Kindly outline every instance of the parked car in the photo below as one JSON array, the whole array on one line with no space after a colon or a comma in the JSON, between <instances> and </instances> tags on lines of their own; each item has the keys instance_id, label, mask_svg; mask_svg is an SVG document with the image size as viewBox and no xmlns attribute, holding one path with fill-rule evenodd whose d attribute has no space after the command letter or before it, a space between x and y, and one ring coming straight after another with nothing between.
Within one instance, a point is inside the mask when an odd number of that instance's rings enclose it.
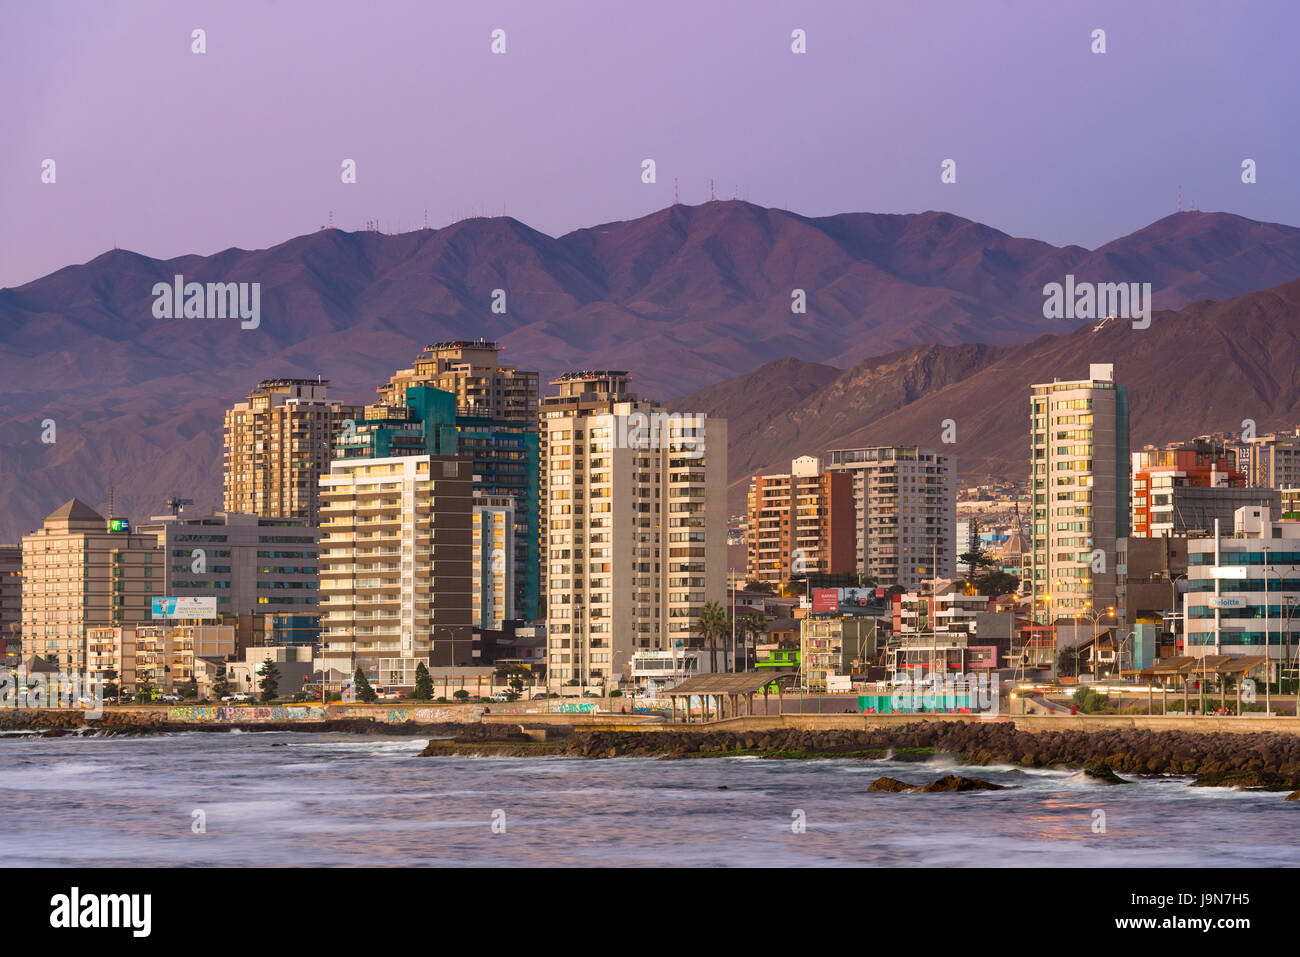
<instances>
[{"instance_id":1,"label":"parked car","mask_svg":"<svg viewBox=\"0 0 1300 957\"><path fill-rule=\"evenodd\" d=\"M532 695L532 700L546 699L549 695L545 692L537 692Z\"/></svg>"},{"instance_id":2,"label":"parked car","mask_svg":"<svg viewBox=\"0 0 1300 957\"><path fill-rule=\"evenodd\" d=\"M164 693L160 696L160 700L167 702L172 702L174 703L182 701L182 696L178 694L168 692L170 693Z\"/></svg>"},{"instance_id":3,"label":"parked car","mask_svg":"<svg viewBox=\"0 0 1300 957\"><path fill-rule=\"evenodd\" d=\"M490 700L494 702L504 703L509 700L507 696L504 692L499 692L491 695Z\"/></svg>"},{"instance_id":4,"label":"parked car","mask_svg":"<svg viewBox=\"0 0 1300 957\"><path fill-rule=\"evenodd\" d=\"M230 696L232 700L238 702L249 702L253 700L252 694L245 692L238 692Z\"/></svg>"}]
</instances>

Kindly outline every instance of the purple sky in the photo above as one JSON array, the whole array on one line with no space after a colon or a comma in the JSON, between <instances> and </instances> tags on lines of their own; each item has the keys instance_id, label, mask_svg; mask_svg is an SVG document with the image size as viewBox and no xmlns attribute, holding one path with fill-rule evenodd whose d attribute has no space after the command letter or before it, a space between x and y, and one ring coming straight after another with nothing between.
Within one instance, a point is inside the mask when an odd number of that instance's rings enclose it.
<instances>
[{"instance_id":1,"label":"purple sky","mask_svg":"<svg viewBox=\"0 0 1300 957\"><path fill-rule=\"evenodd\" d=\"M1063 2L1035 0L898 0L894 2L717 2L713 0L461 2L93 2L9 4L0 31L0 286L15 286L118 246L158 257L270 246L327 222L352 230L374 217L386 231L447 223L475 212L510 215L553 235L602 222L636 217L671 203L675 176L684 202L703 202L712 176L719 194L816 216L846 211L907 212L941 208L1018 235L1093 247L1175 211L1177 185L1200 207L1300 225L1300 77L1291 45L1300 33L1300 6L1289 0ZM1247 156L1258 163L1258 183L1242 185L1239 166ZM639 165L647 157L657 160L658 184L642 184ZM940 184L940 162L957 160L957 185ZM357 160L358 184L340 183L340 162ZM207 30L207 54L189 52L194 27ZM506 29L507 54L490 53L490 32ZM1089 52L1092 29L1106 30L1107 54ZM57 184L40 183L41 161L57 161ZM792 54L790 33L807 30L808 53Z\"/></svg>"}]
</instances>

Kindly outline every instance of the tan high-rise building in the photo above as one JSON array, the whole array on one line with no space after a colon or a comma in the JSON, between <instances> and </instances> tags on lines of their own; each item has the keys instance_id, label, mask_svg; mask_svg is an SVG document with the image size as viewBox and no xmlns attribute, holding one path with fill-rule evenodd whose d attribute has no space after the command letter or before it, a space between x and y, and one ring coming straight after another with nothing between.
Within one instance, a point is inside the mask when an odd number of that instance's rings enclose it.
<instances>
[{"instance_id":1,"label":"tan high-rise building","mask_svg":"<svg viewBox=\"0 0 1300 957\"><path fill-rule=\"evenodd\" d=\"M164 597L163 551L155 535L132 533L124 519L111 522L78 499L72 499L46 518L42 528L23 538L23 654L56 662L67 673L84 673L87 668L87 628L150 621L153 597Z\"/></svg>"},{"instance_id":2,"label":"tan high-rise building","mask_svg":"<svg viewBox=\"0 0 1300 957\"><path fill-rule=\"evenodd\" d=\"M1130 498L1129 416L1126 389L1115 384L1112 364L1091 364L1088 379L1036 384L1031 387L1031 493L1033 497L1032 551L1029 588L1038 620L1097 615L1099 623L1114 622L1104 614L1116 604L1116 539L1129 536Z\"/></svg>"},{"instance_id":3,"label":"tan high-rise building","mask_svg":"<svg viewBox=\"0 0 1300 957\"><path fill-rule=\"evenodd\" d=\"M868 448L831 450L828 470L852 474L857 530L856 556L859 572L880 587L901 586L910 590L933 578L953 578L956 570L956 496L955 459L931 448L889 446Z\"/></svg>"},{"instance_id":4,"label":"tan high-rise building","mask_svg":"<svg viewBox=\"0 0 1300 957\"><path fill-rule=\"evenodd\" d=\"M552 687L614 688L621 679L635 651L700 646L696 623L706 601L724 601L726 568L726 500L727 422L700 414L669 414L652 402L612 401L610 411L600 411L606 400L585 392L582 401L543 406L547 485L542 494L547 514L546 552L548 628L548 681Z\"/></svg>"},{"instance_id":5,"label":"tan high-rise building","mask_svg":"<svg viewBox=\"0 0 1300 957\"><path fill-rule=\"evenodd\" d=\"M750 580L778 583L811 573L856 574L856 520L851 475L841 471L822 471L820 458L803 456L793 460L790 473L754 476L751 480L748 501L748 535L747 573Z\"/></svg>"},{"instance_id":6,"label":"tan high-rise building","mask_svg":"<svg viewBox=\"0 0 1300 957\"><path fill-rule=\"evenodd\" d=\"M514 421L531 428L536 424L539 396L538 372L520 371L499 361L503 347L495 342L480 339L439 342L426 347L410 369L397 371L385 385L378 387L382 405L405 406L407 389L412 386L427 386L455 394L458 413Z\"/></svg>"},{"instance_id":7,"label":"tan high-rise building","mask_svg":"<svg viewBox=\"0 0 1300 957\"><path fill-rule=\"evenodd\" d=\"M336 459L321 480L322 513L320 562L322 611L321 656L325 666L351 675L360 666L370 681L386 688L413 688L417 665L472 665L471 570L473 492L470 460L453 457L413 455L383 458Z\"/></svg>"},{"instance_id":8,"label":"tan high-rise building","mask_svg":"<svg viewBox=\"0 0 1300 957\"><path fill-rule=\"evenodd\" d=\"M566 373L551 381L551 385L559 388L559 394L542 397L539 409L539 449L540 471L539 545L540 557L539 576L543 613L545 608L547 569L547 531L548 521L547 490L549 486L547 444L550 420L612 412L615 402L637 400L629 388L629 372L622 370L589 370Z\"/></svg>"},{"instance_id":9,"label":"tan high-rise building","mask_svg":"<svg viewBox=\"0 0 1300 957\"><path fill-rule=\"evenodd\" d=\"M226 412L224 442L224 509L228 512L250 513L267 518L302 518L315 525L319 519L319 478L326 473L333 454L334 437L348 419L358 421L364 418L364 407L339 404L327 398L328 380L281 378L261 381L247 399Z\"/></svg>"}]
</instances>

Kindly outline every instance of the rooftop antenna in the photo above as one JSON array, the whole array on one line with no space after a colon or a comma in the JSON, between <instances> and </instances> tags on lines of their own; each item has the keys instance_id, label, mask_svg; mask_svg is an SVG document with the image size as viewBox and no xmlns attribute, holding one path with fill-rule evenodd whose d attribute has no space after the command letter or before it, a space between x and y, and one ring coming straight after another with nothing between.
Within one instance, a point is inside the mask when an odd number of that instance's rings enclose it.
<instances>
[{"instance_id":1,"label":"rooftop antenna","mask_svg":"<svg viewBox=\"0 0 1300 957\"><path fill-rule=\"evenodd\" d=\"M173 517L178 517L186 504L193 504L193 499L180 498L180 493L174 493L172 497L168 498L166 504L172 511Z\"/></svg>"},{"instance_id":2,"label":"rooftop antenna","mask_svg":"<svg viewBox=\"0 0 1300 957\"><path fill-rule=\"evenodd\" d=\"M332 229L334 228L333 214L331 209L329 213L329 228Z\"/></svg>"},{"instance_id":3,"label":"rooftop antenna","mask_svg":"<svg viewBox=\"0 0 1300 957\"><path fill-rule=\"evenodd\" d=\"M677 177L674 177L674 205L679 205L678 185L678 181Z\"/></svg>"},{"instance_id":4,"label":"rooftop antenna","mask_svg":"<svg viewBox=\"0 0 1300 957\"><path fill-rule=\"evenodd\" d=\"M109 513L110 522L115 516L115 487L110 484Z\"/></svg>"},{"instance_id":5,"label":"rooftop antenna","mask_svg":"<svg viewBox=\"0 0 1300 957\"><path fill-rule=\"evenodd\" d=\"M715 197L714 190L714 182L712 178L710 178L710 201L714 201Z\"/></svg>"},{"instance_id":6,"label":"rooftop antenna","mask_svg":"<svg viewBox=\"0 0 1300 957\"><path fill-rule=\"evenodd\" d=\"M1183 211L1182 194L1182 189L1181 184L1178 187L1178 204L1177 211L1181 213Z\"/></svg>"},{"instance_id":7,"label":"rooftop antenna","mask_svg":"<svg viewBox=\"0 0 1300 957\"><path fill-rule=\"evenodd\" d=\"M429 229L428 220L428 214L427 207L424 211L424 229Z\"/></svg>"}]
</instances>

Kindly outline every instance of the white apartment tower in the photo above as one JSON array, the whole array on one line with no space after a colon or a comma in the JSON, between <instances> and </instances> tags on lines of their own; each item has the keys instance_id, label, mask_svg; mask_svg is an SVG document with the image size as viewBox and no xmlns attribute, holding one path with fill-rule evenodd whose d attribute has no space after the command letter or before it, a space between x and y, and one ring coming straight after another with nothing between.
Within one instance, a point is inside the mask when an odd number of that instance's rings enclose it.
<instances>
[{"instance_id":1,"label":"white apartment tower","mask_svg":"<svg viewBox=\"0 0 1300 957\"><path fill-rule=\"evenodd\" d=\"M321 658L325 666L352 675L357 667L383 687L413 687L417 665L464 665L472 662L471 592L472 469L468 459L424 455L335 460L321 480Z\"/></svg>"},{"instance_id":2,"label":"white apartment tower","mask_svg":"<svg viewBox=\"0 0 1300 957\"><path fill-rule=\"evenodd\" d=\"M548 678L551 687L613 688L623 678L635 651L666 651L699 643L695 624L707 600L724 601L726 572L726 530L727 422L701 414L667 413L655 403L628 399L588 408L543 408L542 427L547 483L542 492L547 514L544 561L549 629Z\"/></svg>"}]
</instances>

